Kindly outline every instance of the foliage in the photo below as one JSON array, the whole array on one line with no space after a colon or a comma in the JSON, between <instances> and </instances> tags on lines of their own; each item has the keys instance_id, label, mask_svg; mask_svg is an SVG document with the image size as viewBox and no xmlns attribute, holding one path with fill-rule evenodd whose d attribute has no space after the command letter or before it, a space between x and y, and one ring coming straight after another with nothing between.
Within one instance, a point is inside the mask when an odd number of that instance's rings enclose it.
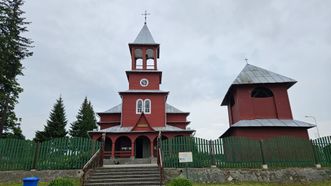
<instances>
[{"instance_id":1,"label":"foliage","mask_svg":"<svg viewBox=\"0 0 331 186\"><path fill-rule=\"evenodd\" d=\"M48 186L75 186L72 180L71 180L67 178L58 178L50 182Z\"/></svg>"},{"instance_id":2,"label":"foliage","mask_svg":"<svg viewBox=\"0 0 331 186\"><path fill-rule=\"evenodd\" d=\"M24 3L23 0L2 0L0 3L0 70L0 138L4 132L6 137L10 137L23 138L22 132L20 128L20 125L14 111L15 106L18 102L19 95L23 90L17 80L17 76L23 75L22 71L23 67L21 61L34 54L28 50L31 48L32 41L29 39L22 36L23 33L28 31L26 26L28 24L23 16L24 11L20 10Z\"/></svg>"},{"instance_id":3,"label":"foliage","mask_svg":"<svg viewBox=\"0 0 331 186\"><path fill-rule=\"evenodd\" d=\"M76 121L71 124L71 128L69 132L72 137L88 137L88 133L87 132L97 128L96 121L95 113L93 109L93 107L90 101L87 100L87 97L85 97L84 101L82 104L77 116L76 117Z\"/></svg>"},{"instance_id":4,"label":"foliage","mask_svg":"<svg viewBox=\"0 0 331 186\"><path fill-rule=\"evenodd\" d=\"M183 178L179 177L177 178L176 178L170 181L167 185L168 186L192 186L192 184L190 180Z\"/></svg>"},{"instance_id":5,"label":"foliage","mask_svg":"<svg viewBox=\"0 0 331 186\"><path fill-rule=\"evenodd\" d=\"M48 125L44 126L44 131L38 131L36 132L35 141L44 141L55 138L65 137L67 133L65 127L67 123L67 121L65 113L65 109L63 103L62 97L60 96L56 101L50 114L49 120L47 120L47 124Z\"/></svg>"}]
</instances>

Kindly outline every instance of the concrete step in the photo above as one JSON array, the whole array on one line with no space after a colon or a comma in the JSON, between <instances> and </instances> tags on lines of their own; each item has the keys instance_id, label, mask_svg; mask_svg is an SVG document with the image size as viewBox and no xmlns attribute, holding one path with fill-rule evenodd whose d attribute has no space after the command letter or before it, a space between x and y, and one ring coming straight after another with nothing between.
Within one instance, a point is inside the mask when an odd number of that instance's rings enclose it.
<instances>
[{"instance_id":1,"label":"concrete step","mask_svg":"<svg viewBox=\"0 0 331 186\"><path fill-rule=\"evenodd\" d=\"M138 158L134 159L128 158L120 158L116 159L104 159L103 163L105 164L103 165L113 165L120 164L118 165L125 164L150 164L151 162L155 162L154 157L153 159L149 158Z\"/></svg>"},{"instance_id":2,"label":"concrete step","mask_svg":"<svg viewBox=\"0 0 331 186\"><path fill-rule=\"evenodd\" d=\"M88 183L84 185L86 186L160 186L160 183L158 182L154 182L145 181L141 182L121 182L105 183Z\"/></svg>"},{"instance_id":3,"label":"concrete step","mask_svg":"<svg viewBox=\"0 0 331 186\"><path fill-rule=\"evenodd\" d=\"M105 178L92 179L88 179L87 182L88 183L105 183L122 182L132 182L149 181L154 181L159 182L160 180L160 178L158 177L137 177L139 178L135 177L137 178L124 178L126 179L120 178L112 178L108 179L110 178L105 179Z\"/></svg>"},{"instance_id":4,"label":"concrete step","mask_svg":"<svg viewBox=\"0 0 331 186\"><path fill-rule=\"evenodd\" d=\"M89 179L100 179L117 178L132 178L149 177L155 177L159 178L160 174L158 173L151 173L145 174L142 173L138 174L114 174L116 175L110 174L94 174L90 176L89 175Z\"/></svg>"},{"instance_id":5,"label":"concrete step","mask_svg":"<svg viewBox=\"0 0 331 186\"><path fill-rule=\"evenodd\" d=\"M103 168L98 168L94 170L97 171L106 171L121 170L157 170L160 168L156 167L108 167L110 168L106 167L101 167Z\"/></svg>"},{"instance_id":6,"label":"concrete step","mask_svg":"<svg viewBox=\"0 0 331 186\"><path fill-rule=\"evenodd\" d=\"M112 185L118 185L122 186L127 185L150 185L148 186L156 185L160 185L160 180L159 169L157 165L153 164L134 164L130 165L126 164L127 165L110 165L103 167L98 168L90 172L89 176L86 181L85 186Z\"/></svg>"}]
</instances>

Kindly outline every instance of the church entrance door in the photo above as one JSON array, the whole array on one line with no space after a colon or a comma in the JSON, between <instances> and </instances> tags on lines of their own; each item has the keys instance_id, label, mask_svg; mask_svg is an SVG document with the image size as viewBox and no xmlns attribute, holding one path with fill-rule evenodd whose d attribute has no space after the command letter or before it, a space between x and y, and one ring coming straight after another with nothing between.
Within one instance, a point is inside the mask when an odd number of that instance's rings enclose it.
<instances>
[{"instance_id":1,"label":"church entrance door","mask_svg":"<svg viewBox=\"0 0 331 186\"><path fill-rule=\"evenodd\" d=\"M148 138L144 136L141 136L137 138L135 142L135 158L149 158L150 156L150 142L149 138Z\"/></svg>"}]
</instances>

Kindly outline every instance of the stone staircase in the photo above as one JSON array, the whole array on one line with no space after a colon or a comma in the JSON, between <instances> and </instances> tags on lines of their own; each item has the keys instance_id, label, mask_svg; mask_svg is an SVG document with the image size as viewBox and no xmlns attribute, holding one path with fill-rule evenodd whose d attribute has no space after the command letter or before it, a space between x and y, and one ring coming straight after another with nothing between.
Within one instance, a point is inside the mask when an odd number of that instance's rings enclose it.
<instances>
[{"instance_id":1,"label":"stone staircase","mask_svg":"<svg viewBox=\"0 0 331 186\"><path fill-rule=\"evenodd\" d=\"M159 169L156 164L128 164L124 165L106 165L103 167L98 168L90 172L84 185L87 186L135 186L160 186L160 178Z\"/></svg>"}]
</instances>

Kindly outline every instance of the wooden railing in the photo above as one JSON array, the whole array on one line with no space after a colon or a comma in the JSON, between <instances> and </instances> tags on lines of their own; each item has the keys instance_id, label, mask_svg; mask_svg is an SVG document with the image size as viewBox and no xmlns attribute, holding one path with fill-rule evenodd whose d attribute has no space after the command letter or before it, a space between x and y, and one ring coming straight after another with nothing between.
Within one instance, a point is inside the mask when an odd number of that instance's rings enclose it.
<instances>
[{"instance_id":1,"label":"wooden railing","mask_svg":"<svg viewBox=\"0 0 331 186\"><path fill-rule=\"evenodd\" d=\"M164 185L163 184L164 179L163 166L163 160L162 155L161 144L162 140L161 142L162 138L161 137L161 132L160 132L158 137L157 140L157 163L159 168L160 180L160 186Z\"/></svg>"},{"instance_id":2,"label":"wooden railing","mask_svg":"<svg viewBox=\"0 0 331 186\"><path fill-rule=\"evenodd\" d=\"M84 166L82 169L83 173L82 177L81 178L81 185L84 185L86 174L87 174L89 170L94 169L98 167L101 167L102 165L101 152L100 148L90 159Z\"/></svg>"}]
</instances>

